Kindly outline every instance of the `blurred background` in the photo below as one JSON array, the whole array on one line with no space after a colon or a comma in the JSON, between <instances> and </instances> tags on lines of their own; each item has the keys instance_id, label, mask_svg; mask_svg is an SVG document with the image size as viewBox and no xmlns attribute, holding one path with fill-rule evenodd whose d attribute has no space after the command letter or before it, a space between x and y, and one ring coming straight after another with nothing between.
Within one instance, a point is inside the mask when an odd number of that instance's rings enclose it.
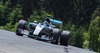
<instances>
[{"instance_id":1,"label":"blurred background","mask_svg":"<svg viewBox=\"0 0 100 53\"><path fill-rule=\"evenodd\" d=\"M54 19L62 20L64 23L63 25L63 29L67 30L71 32L70 42L69 46L70 45L78 47L87 49L98 52L100 53L100 0L0 0L0 28L3 29L13 31L15 31L16 25L17 27L18 22L20 19L24 19L28 21L29 22L33 22L35 20L39 22L40 21L44 20L46 16L50 16Z\"/></svg>"}]
</instances>

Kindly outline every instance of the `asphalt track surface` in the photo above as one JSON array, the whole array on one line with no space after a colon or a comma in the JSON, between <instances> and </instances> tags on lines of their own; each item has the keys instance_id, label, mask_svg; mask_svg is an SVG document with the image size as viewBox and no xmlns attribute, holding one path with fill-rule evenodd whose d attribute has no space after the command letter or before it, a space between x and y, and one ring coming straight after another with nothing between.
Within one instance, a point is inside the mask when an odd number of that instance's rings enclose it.
<instances>
[{"instance_id":1,"label":"asphalt track surface","mask_svg":"<svg viewBox=\"0 0 100 53\"><path fill-rule=\"evenodd\" d=\"M56 45L49 43L37 40L29 38L28 37L24 35L25 36L18 36L13 32L7 31L5 30L1 30L0 28L0 53L96 53L94 52L93 52L83 49L71 46L65 47L67 46Z\"/></svg>"}]
</instances>

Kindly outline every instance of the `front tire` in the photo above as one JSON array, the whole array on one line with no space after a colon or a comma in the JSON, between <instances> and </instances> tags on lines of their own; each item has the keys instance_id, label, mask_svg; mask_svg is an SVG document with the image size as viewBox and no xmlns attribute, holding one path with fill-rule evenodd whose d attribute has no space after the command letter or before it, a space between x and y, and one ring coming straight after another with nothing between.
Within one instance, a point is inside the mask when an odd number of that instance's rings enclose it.
<instances>
[{"instance_id":1,"label":"front tire","mask_svg":"<svg viewBox=\"0 0 100 53\"><path fill-rule=\"evenodd\" d=\"M53 37L52 41L50 42L53 44L58 44L59 41L60 31L59 29L53 29L52 37Z\"/></svg>"},{"instance_id":2,"label":"front tire","mask_svg":"<svg viewBox=\"0 0 100 53\"><path fill-rule=\"evenodd\" d=\"M20 20L17 26L16 31L16 35L23 36L23 33L22 33L24 29L27 29L26 24L27 24L25 20Z\"/></svg>"},{"instance_id":3,"label":"front tire","mask_svg":"<svg viewBox=\"0 0 100 53\"><path fill-rule=\"evenodd\" d=\"M22 31L21 29L17 28L16 31L16 35L23 36Z\"/></svg>"}]
</instances>

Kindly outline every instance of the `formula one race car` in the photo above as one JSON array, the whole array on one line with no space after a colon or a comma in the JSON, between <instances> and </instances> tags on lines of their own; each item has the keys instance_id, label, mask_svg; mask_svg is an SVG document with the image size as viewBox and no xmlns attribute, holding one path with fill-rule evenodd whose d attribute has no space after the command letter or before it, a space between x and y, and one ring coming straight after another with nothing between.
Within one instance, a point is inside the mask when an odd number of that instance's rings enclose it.
<instances>
[{"instance_id":1,"label":"formula one race car","mask_svg":"<svg viewBox=\"0 0 100 53\"><path fill-rule=\"evenodd\" d=\"M42 22L39 23L35 22L29 22L28 26L27 23L25 20L20 20L16 29L16 34L22 36L24 35L23 31L26 30L28 30L29 33L28 36L29 37L41 40L44 40L50 42L54 44L56 44L60 43L62 45L68 46L68 44L70 33L69 31L62 31L62 23L64 22L61 21L48 18L46 18L44 22L40 23ZM57 28L58 27L60 28Z\"/></svg>"}]
</instances>

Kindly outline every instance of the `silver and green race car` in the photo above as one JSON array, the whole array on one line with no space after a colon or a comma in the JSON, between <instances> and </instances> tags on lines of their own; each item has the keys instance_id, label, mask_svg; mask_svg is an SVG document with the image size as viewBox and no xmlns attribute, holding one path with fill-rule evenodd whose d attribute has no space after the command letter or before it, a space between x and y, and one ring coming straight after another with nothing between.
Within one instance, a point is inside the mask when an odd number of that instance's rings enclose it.
<instances>
[{"instance_id":1,"label":"silver and green race car","mask_svg":"<svg viewBox=\"0 0 100 53\"><path fill-rule=\"evenodd\" d=\"M60 44L65 46L69 46L68 45L70 34L70 32L68 31L63 31L62 28L63 21L61 21L49 18L49 23L49 24L45 22L48 21L48 20L45 20L45 21L41 23L40 21L40 23L36 22L29 22L29 23L24 20L20 20L16 29L16 34L20 36L23 36L25 34L24 31L25 30L26 30L30 33L27 34L28 37L35 38L36 39L45 41L50 42L54 44ZM47 18L46 17L46 19L47 19Z\"/></svg>"}]
</instances>

